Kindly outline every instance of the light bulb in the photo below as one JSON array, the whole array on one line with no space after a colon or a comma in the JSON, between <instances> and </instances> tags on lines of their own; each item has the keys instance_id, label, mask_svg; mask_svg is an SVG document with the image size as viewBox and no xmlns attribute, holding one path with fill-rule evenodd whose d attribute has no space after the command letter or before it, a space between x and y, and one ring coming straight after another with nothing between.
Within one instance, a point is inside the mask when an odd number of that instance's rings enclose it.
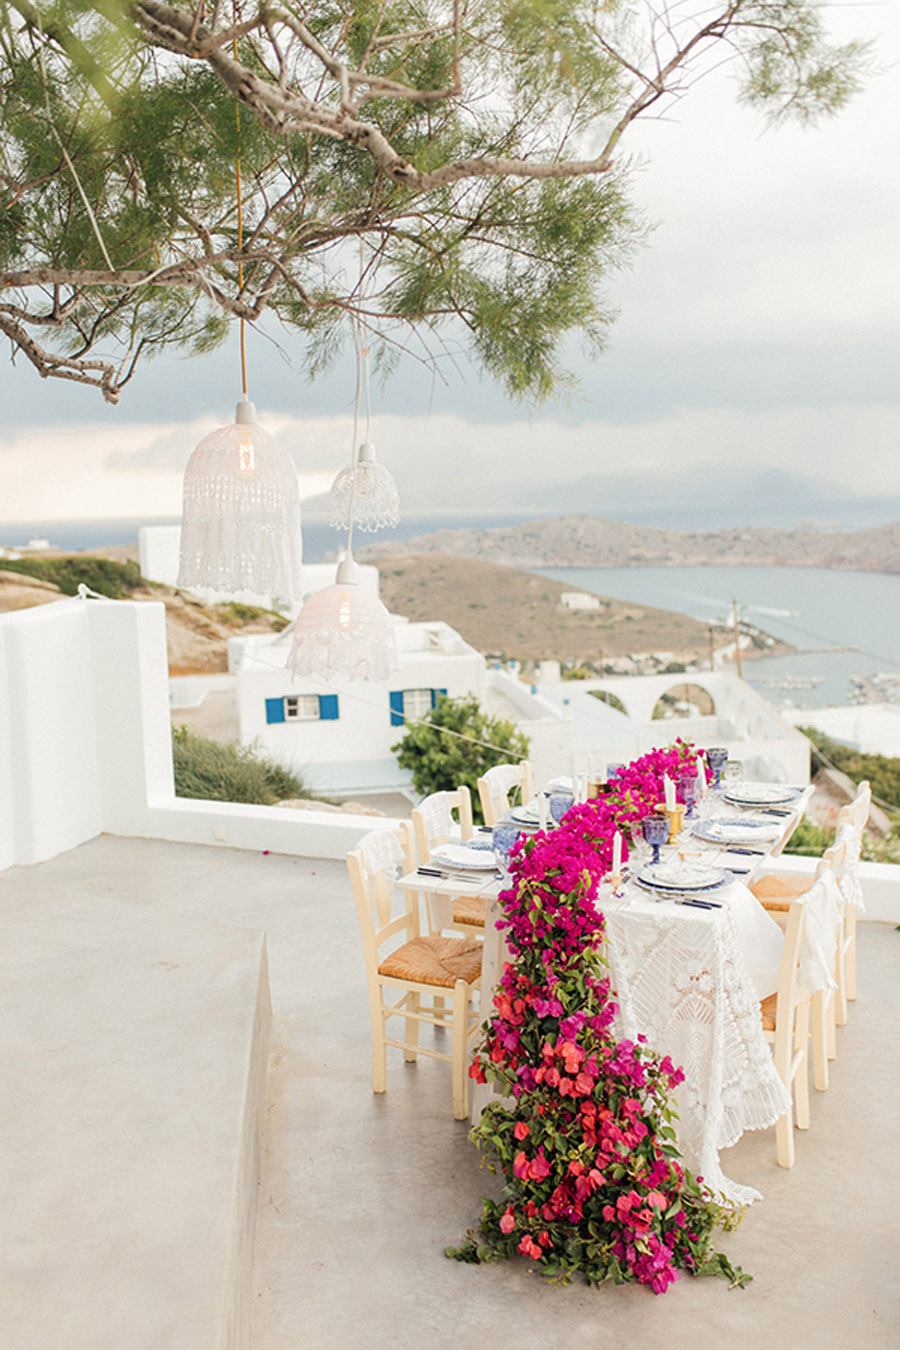
<instances>
[{"instance_id":1,"label":"light bulb","mask_svg":"<svg viewBox=\"0 0 900 1350\"><path fill-rule=\"evenodd\" d=\"M363 531L373 531L383 528L393 528L400 522L399 495L393 478L388 469L376 461L374 445L366 441L360 446L356 462L340 471L333 483L330 493L330 511L329 522L334 528L348 529L352 515L353 525Z\"/></svg>"}]
</instances>

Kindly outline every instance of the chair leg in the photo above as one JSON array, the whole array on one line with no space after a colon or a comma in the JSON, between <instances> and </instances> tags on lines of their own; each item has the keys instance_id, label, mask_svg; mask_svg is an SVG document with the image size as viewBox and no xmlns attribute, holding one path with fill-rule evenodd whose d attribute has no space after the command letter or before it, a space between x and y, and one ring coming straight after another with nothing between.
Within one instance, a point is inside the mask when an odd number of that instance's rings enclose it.
<instances>
[{"instance_id":1,"label":"chair leg","mask_svg":"<svg viewBox=\"0 0 900 1350\"><path fill-rule=\"evenodd\" d=\"M404 1038L409 1045L418 1046L420 1022L414 1018L409 1017L404 1019L405 1034ZM406 996L405 1004L408 1010L413 1013L419 1013L421 1006L419 993L409 992ZM403 1052L406 1063L416 1062L417 1056L415 1049L408 1049Z\"/></svg>"},{"instance_id":2,"label":"chair leg","mask_svg":"<svg viewBox=\"0 0 900 1350\"><path fill-rule=\"evenodd\" d=\"M381 986L377 984L370 989L370 1009L372 1052L372 1088L374 1093L384 1093L386 1089L387 1059L387 1047L385 1041L385 1024L383 1014L383 999Z\"/></svg>"},{"instance_id":3,"label":"chair leg","mask_svg":"<svg viewBox=\"0 0 900 1350\"><path fill-rule=\"evenodd\" d=\"M827 1014L826 1018L827 1050L828 1059L834 1061L837 1055L837 1047L836 1032L839 1004L839 990L833 990L826 998L826 1004Z\"/></svg>"},{"instance_id":4,"label":"chair leg","mask_svg":"<svg viewBox=\"0 0 900 1350\"><path fill-rule=\"evenodd\" d=\"M836 955L835 970L835 976L837 987L834 996L834 1018L836 1025L846 1025L848 1018L846 986L846 955L844 946L847 920L846 916L839 933L838 950Z\"/></svg>"},{"instance_id":5,"label":"chair leg","mask_svg":"<svg viewBox=\"0 0 900 1350\"><path fill-rule=\"evenodd\" d=\"M827 1048L827 1002L823 993L818 992L812 996L811 1004L814 1083L817 1091L827 1091L829 1084Z\"/></svg>"},{"instance_id":6,"label":"chair leg","mask_svg":"<svg viewBox=\"0 0 900 1350\"><path fill-rule=\"evenodd\" d=\"M805 997L796 1010L796 1046L802 1053L802 1059L798 1066L793 1083L794 1105L797 1129L808 1130L810 1122L808 1063L809 1029L809 1000Z\"/></svg>"},{"instance_id":7,"label":"chair leg","mask_svg":"<svg viewBox=\"0 0 900 1350\"><path fill-rule=\"evenodd\" d=\"M776 1069L788 1092L790 1105L776 1124L776 1149L778 1165L785 1168L794 1166L795 1156L793 1134L793 1110L792 1085L790 1076L793 1038L786 1033L782 1039L779 1027L776 1031L776 1042L774 1060Z\"/></svg>"},{"instance_id":8,"label":"chair leg","mask_svg":"<svg viewBox=\"0 0 900 1350\"><path fill-rule=\"evenodd\" d=\"M469 987L463 980L457 980L454 988L453 999L452 1044L451 1052L452 1068L453 1113L456 1120L465 1120L468 1115L468 1093L467 1056L468 1048L467 1025L467 1013L469 997Z\"/></svg>"},{"instance_id":9,"label":"chair leg","mask_svg":"<svg viewBox=\"0 0 900 1350\"><path fill-rule=\"evenodd\" d=\"M857 915L856 908L852 905L847 908L847 934L849 941L845 958L845 978L846 998L850 1001L856 1001L857 997Z\"/></svg>"},{"instance_id":10,"label":"chair leg","mask_svg":"<svg viewBox=\"0 0 900 1350\"><path fill-rule=\"evenodd\" d=\"M443 996L435 995L433 999L433 1005L435 1013L443 1013L445 1006L445 1000ZM436 1029L442 1031L444 1028L438 1028Z\"/></svg>"}]
</instances>

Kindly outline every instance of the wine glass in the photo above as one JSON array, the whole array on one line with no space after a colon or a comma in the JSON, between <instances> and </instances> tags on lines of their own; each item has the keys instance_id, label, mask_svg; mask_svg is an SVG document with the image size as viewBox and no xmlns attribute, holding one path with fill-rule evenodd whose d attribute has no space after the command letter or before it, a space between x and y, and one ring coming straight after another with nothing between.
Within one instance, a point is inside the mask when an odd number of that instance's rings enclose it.
<instances>
[{"instance_id":1,"label":"wine glass","mask_svg":"<svg viewBox=\"0 0 900 1350\"><path fill-rule=\"evenodd\" d=\"M699 796L699 784L696 776L686 776L681 781L681 787L683 799L686 807L686 818L693 818L695 810L695 805Z\"/></svg>"},{"instance_id":2,"label":"wine glass","mask_svg":"<svg viewBox=\"0 0 900 1350\"><path fill-rule=\"evenodd\" d=\"M729 759L723 770L722 777L723 782L726 786L735 784L741 781L743 777L743 762Z\"/></svg>"},{"instance_id":3,"label":"wine glass","mask_svg":"<svg viewBox=\"0 0 900 1350\"><path fill-rule=\"evenodd\" d=\"M549 800L550 813L554 821L559 824L574 802L574 791L557 790L551 793Z\"/></svg>"},{"instance_id":4,"label":"wine glass","mask_svg":"<svg viewBox=\"0 0 900 1350\"><path fill-rule=\"evenodd\" d=\"M669 832L669 823L666 816L658 812L651 812L642 819L642 832L645 840L652 848L651 865L657 865L660 861L660 847L667 841Z\"/></svg>"},{"instance_id":5,"label":"wine glass","mask_svg":"<svg viewBox=\"0 0 900 1350\"><path fill-rule=\"evenodd\" d=\"M707 759L709 766L713 773L714 777L714 781L713 785L716 790L720 790L722 772L728 760L728 750L723 747L712 747L707 749Z\"/></svg>"},{"instance_id":6,"label":"wine glass","mask_svg":"<svg viewBox=\"0 0 900 1350\"><path fill-rule=\"evenodd\" d=\"M492 846L499 865L508 876L509 870L509 859L521 832L518 826L510 822L502 822L492 828Z\"/></svg>"}]
</instances>

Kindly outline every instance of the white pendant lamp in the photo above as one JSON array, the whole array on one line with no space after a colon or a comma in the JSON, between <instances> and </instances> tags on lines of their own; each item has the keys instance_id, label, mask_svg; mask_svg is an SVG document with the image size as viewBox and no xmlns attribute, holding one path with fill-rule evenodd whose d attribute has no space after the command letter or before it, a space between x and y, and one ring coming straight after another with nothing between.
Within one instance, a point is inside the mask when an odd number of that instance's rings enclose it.
<instances>
[{"instance_id":1,"label":"white pendant lamp","mask_svg":"<svg viewBox=\"0 0 900 1350\"><path fill-rule=\"evenodd\" d=\"M359 448L355 464L341 470L334 481L330 493L330 526L346 529L349 525L351 497L353 502L355 526L360 530L369 531L396 527L400 520L398 491L392 475L387 468L376 461L374 444L366 440Z\"/></svg>"},{"instance_id":2,"label":"white pendant lamp","mask_svg":"<svg viewBox=\"0 0 900 1350\"><path fill-rule=\"evenodd\" d=\"M237 404L234 423L211 432L194 449L185 471L178 585L186 588L199 587L230 593L248 592L288 601L300 594L301 540L301 511L296 469L289 454L257 421L254 405L245 399Z\"/></svg>"},{"instance_id":3,"label":"white pendant lamp","mask_svg":"<svg viewBox=\"0 0 900 1350\"><path fill-rule=\"evenodd\" d=\"M199 587L232 594L248 591L268 600L288 602L300 594L301 542L300 498L296 469L288 452L259 425L254 405L248 400L245 319L240 317L240 353L243 397L237 406L234 422L211 433L196 446L185 469L178 586L189 588ZM243 209L240 150L240 105L236 105L236 154L235 169L239 295L243 295Z\"/></svg>"},{"instance_id":4,"label":"white pendant lamp","mask_svg":"<svg viewBox=\"0 0 900 1350\"><path fill-rule=\"evenodd\" d=\"M392 617L378 596L361 585L359 568L353 558L352 549L353 530L357 517L359 483L355 476L350 476L346 492L345 518L340 521L347 529L346 553L337 566L335 583L313 594L307 599L294 624L293 641L287 667L295 676L318 677L329 682L335 680L383 682L400 663ZM356 447L360 397L360 375L363 353L356 332L357 372L352 445Z\"/></svg>"},{"instance_id":5,"label":"white pendant lamp","mask_svg":"<svg viewBox=\"0 0 900 1350\"><path fill-rule=\"evenodd\" d=\"M372 413L368 346L361 341L358 322L354 327L357 364L356 401L354 416L354 456L351 465L341 470L335 479L330 492L330 526L349 530L352 506L354 524L359 529L367 532L396 527L400 520L399 494L393 477L385 466L377 462L371 436ZM356 430L358 415L360 383L364 391L366 410L366 428L364 441L357 449Z\"/></svg>"},{"instance_id":6,"label":"white pendant lamp","mask_svg":"<svg viewBox=\"0 0 900 1350\"><path fill-rule=\"evenodd\" d=\"M384 681L398 665L398 653L391 616L379 598L360 584L358 565L349 555L338 564L335 583L315 593L306 601L295 622L292 648L287 665L294 675L326 679Z\"/></svg>"}]
</instances>

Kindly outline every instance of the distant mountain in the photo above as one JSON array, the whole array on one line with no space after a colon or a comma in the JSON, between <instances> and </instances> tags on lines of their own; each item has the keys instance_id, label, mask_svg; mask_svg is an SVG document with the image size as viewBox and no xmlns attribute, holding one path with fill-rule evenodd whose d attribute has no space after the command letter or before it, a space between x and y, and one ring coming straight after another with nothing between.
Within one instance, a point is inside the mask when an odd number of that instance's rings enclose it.
<instances>
[{"instance_id":1,"label":"distant mountain","mask_svg":"<svg viewBox=\"0 0 900 1350\"><path fill-rule=\"evenodd\" d=\"M404 541L404 550L417 553L437 553L468 557L525 568L581 566L602 567L686 565L716 565L795 566L900 573L900 522L853 531L805 526L781 529L746 527L699 531L681 531L606 520L590 515L580 514L557 517L544 517L501 528L440 529ZM365 555L375 560L397 547L387 542L370 546Z\"/></svg>"}]
</instances>

